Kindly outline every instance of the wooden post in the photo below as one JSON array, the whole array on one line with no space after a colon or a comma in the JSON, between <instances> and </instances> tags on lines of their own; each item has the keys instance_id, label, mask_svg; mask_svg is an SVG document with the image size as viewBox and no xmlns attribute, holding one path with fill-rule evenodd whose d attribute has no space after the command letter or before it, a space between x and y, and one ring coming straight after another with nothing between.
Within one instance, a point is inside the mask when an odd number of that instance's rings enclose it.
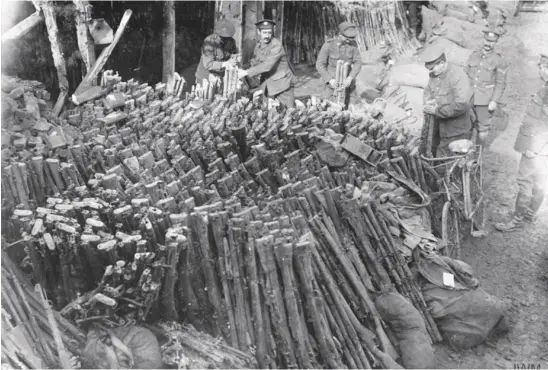
<instances>
[{"instance_id":1,"label":"wooden post","mask_svg":"<svg viewBox=\"0 0 548 370\"><path fill-rule=\"evenodd\" d=\"M76 90L73 96L92 86L93 81L95 81L99 73L105 64L112 52L114 48L119 41L132 14L132 11L128 9L125 12L118 28L115 33L114 38L111 44L106 47L102 52L90 71L89 70L87 74Z\"/></svg>"},{"instance_id":2,"label":"wooden post","mask_svg":"<svg viewBox=\"0 0 548 370\"><path fill-rule=\"evenodd\" d=\"M89 33L87 24L89 19L88 8L89 10L89 1L85 0L73 0L77 10L76 21L77 36L80 53L86 68L85 70L87 74L92 68L96 60L95 47L94 42Z\"/></svg>"},{"instance_id":3,"label":"wooden post","mask_svg":"<svg viewBox=\"0 0 548 370\"><path fill-rule=\"evenodd\" d=\"M49 1L41 1L33 0L35 7L41 7L42 11L44 15L48 33L49 40L51 44L52 54L58 77L60 89L60 94L54 107L53 112L54 116L58 116L64 104L66 98L68 94L69 86L67 78L67 72L65 60L59 43L58 34L58 29L55 17L55 12L53 8L53 4Z\"/></svg>"},{"instance_id":4,"label":"wooden post","mask_svg":"<svg viewBox=\"0 0 548 370\"><path fill-rule=\"evenodd\" d=\"M283 30L284 26L283 22L284 18L284 2L282 1L273 1L272 4L272 18L277 24L275 28L275 35L279 40L283 40Z\"/></svg>"},{"instance_id":5,"label":"wooden post","mask_svg":"<svg viewBox=\"0 0 548 370\"><path fill-rule=\"evenodd\" d=\"M2 34L1 39L2 44L3 42L11 40L15 40L23 36L28 33L31 29L44 20L43 16L40 13L40 11L36 11L36 12L26 18Z\"/></svg>"},{"instance_id":6,"label":"wooden post","mask_svg":"<svg viewBox=\"0 0 548 370\"><path fill-rule=\"evenodd\" d=\"M264 16L264 1L244 1L243 30L243 45L240 51L242 55L242 60L244 65L251 59L257 40L257 30L255 23L262 19Z\"/></svg>"},{"instance_id":7,"label":"wooden post","mask_svg":"<svg viewBox=\"0 0 548 370\"><path fill-rule=\"evenodd\" d=\"M173 85L173 81L175 69L175 38L176 30L175 7L175 2L172 0L164 1L164 13L163 44L163 68L162 81L167 84L169 94L171 89Z\"/></svg>"}]
</instances>

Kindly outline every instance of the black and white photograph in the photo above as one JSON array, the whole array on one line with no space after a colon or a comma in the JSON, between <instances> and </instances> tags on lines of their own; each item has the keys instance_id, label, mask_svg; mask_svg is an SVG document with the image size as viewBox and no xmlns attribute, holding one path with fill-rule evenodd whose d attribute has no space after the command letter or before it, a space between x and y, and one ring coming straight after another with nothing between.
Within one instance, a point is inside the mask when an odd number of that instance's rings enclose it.
<instances>
[{"instance_id":1,"label":"black and white photograph","mask_svg":"<svg viewBox=\"0 0 548 370\"><path fill-rule=\"evenodd\" d=\"M85 0L2 0L0 5L1 135L1 341L1 369L500 369L527 370L548 369L548 0L433 0L429 1L373 0L294 1L206 0L91 1Z\"/></svg>"}]
</instances>

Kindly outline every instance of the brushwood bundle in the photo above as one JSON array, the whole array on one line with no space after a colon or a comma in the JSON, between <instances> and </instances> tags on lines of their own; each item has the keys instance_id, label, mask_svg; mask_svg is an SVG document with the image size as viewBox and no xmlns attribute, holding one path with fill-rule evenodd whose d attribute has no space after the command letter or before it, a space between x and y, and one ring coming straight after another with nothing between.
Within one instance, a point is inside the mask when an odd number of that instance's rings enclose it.
<instances>
[{"instance_id":1,"label":"brushwood bundle","mask_svg":"<svg viewBox=\"0 0 548 370\"><path fill-rule=\"evenodd\" d=\"M419 313L433 342L442 340L403 253L408 239L418 239L403 223L404 211L425 210L429 205L428 190L438 175L419 159L417 143L399 123L386 121L374 106L357 114L330 108L326 102L309 101L295 109L273 108L269 102L242 97L235 101L217 96L209 103L189 93L185 98L168 94L164 83L153 86L115 80L102 86L103 94L65 113L56 129L64 145L49 145L40 155L3 157L3 232L8 241L19 240L26 254L21 263L45 289L62 316L80 326L97 321L114 327L153 320L187 321L199 329L224 338L231 347L254 354L260 367L397 368L397 340L374 306L376 293L394 290L410 301ZM28 149L6 143L13 154Z\"/></svg>"},{"instance_id":2,"label":"brushwood bundle","mask_svg":"<svg viewBox=\"0 0 548 370\"><path fill-rule=\"evenodd\" d=\"M338 35L338 25L344 21L349 21L355 24L358 29L358 34L356 41L361 52L372 49L382 43L388 43L393 46L395 55L409 55L413 53L417 45L412 42L407 30L407 22L401 1L366 1L338 2L323 1L319 2L285 2L284 7L284 23L283 42L290 60L294 64L305 63L309 65L315 65L317 56L324 42L328 39Z\"/></svg>"}]
</instances>

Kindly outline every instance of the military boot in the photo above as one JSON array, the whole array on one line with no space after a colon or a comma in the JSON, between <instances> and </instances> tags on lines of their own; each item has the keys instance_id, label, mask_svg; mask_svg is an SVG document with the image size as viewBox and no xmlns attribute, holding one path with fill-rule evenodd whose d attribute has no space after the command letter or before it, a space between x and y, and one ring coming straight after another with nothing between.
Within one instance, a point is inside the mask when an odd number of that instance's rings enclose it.
<instances>
[{"instance_id":1,"label":"military boot","mask_svg":"<svg viewBox=\"0 0 548 370\"><path fill-rule=\"evenodd\" d=\"M522 216L515 215L509 222L503 223L497 223L494 225L497 230L501 232L508 232L517 231L523 229L524 225L524 217Z\"/></svg>"}]
</instances>

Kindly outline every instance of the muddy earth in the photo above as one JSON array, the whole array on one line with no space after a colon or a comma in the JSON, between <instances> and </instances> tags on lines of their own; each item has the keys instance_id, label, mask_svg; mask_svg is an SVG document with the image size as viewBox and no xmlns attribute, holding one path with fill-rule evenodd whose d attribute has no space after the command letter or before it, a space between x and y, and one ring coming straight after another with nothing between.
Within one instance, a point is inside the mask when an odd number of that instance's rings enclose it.
<instances>
[{"instance_id":1,"label":"muddy earth","mask_svg":"<svg viewBox=\"0 0 548 370\"><path fill-rule=\"evenodd\" d=\"M511 328L509 333L500 338L495 338L473 349L457 352L442 343L435 345L437 368L477 368L548 369L548 201L544 202L535 224L527 226L523 231L502 234L494 229L493 223L510 220L517 191L515 179L520 156L512 149L524 111L532 96L542 85L537 69L538 56L541 51L548 52L548 12L539 13L523 12L516 17L508 16L507 31L496 48L505 58L510 66L508 73L503 109L509 114L509 122L507 127L484 153L484 186L487 198L488 224L488 235L477 239L469 237L462 241L462 259L473 267L482 287L488 292L500 298L508 305ZM296 96L320 93L323 87L315 68L302 67L297 71ZM491 1L490 7L499 7L505 9L507 14L511 14L512 1Z\"/></svg>"}]
</instances>

